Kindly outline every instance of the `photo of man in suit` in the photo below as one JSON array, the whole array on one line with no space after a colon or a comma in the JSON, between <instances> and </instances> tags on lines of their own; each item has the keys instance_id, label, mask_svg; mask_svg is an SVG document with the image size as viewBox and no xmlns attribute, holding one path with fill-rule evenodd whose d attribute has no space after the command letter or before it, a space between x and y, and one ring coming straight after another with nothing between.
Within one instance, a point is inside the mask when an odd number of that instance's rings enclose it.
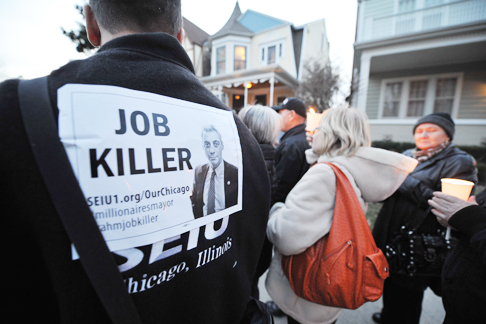
<instances>
[{"instance_id":1,"label":"photo of man in suit","mask_svg":"<svg viewBox=\"0 0 486 324\"><path fill-rule=\"evenodd\" d=\"M193 189L191 197L194 218L198 218L215 213L237 204L238 190L238 168L235 166L223 160L222 154L224 146L220 132L212 125L203 129L202 134L203 148L209 161L207 164L200 165L195 168L195 175Z\"/></svg>"}]
</instances>

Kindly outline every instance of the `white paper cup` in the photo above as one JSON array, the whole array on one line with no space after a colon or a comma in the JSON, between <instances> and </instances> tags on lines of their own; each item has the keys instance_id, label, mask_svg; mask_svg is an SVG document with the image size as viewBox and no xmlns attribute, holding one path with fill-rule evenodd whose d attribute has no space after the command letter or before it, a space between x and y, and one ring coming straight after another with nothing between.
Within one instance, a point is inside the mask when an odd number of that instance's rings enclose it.
<instances>
[{"instance_id":1,"label":"white paper cup","mask_svg":"<svg viewBox=\"0 0 486 324\"><path fill-rule=\"evenodd\" d=\"M469 197L474 184L473 182L462 180L457 179L443 178L441 181L441 191L444 193L461 199L467 201Z\"/></svg>"}]
</instances>

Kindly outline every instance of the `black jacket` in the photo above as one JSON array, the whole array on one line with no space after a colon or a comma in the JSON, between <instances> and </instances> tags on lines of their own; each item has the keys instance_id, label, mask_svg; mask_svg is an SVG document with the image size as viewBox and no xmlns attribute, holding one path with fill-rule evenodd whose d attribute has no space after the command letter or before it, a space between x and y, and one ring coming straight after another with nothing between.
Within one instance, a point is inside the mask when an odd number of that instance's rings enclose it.
<instances>
[{"instance_id":1,"label":"black jacket","mask_svg":"<svg viewBox=\"0 0 486 324\"><path fill-rule=\"evenodd\" d=\"M165 241L163 245L149 245L136 248L138 264L121 273L144 323L239 323L244 314L250 293L250 287L264 239L270 200L266 169L258 144L243 123L235 116L242 151L243 167L243 210L228 217L228 222L215 222L208 236L205 226ZM4 249L3 264L9 270L2 290L9 295L4 314L4 318L14 318L16 323L111 323L79 261L71 261L71 245L47 192L29 146L20 114L17 93L18 80L10 80L0 84L0 202L2 207L3 237L8 244ZM213 96L195 76L189 57L175 38L163 33L130 35L117 38L107 43L94 55L87 59L70 63L53 72L48 78L52 109L57 117L57 89L68 83L110 85L159 94L227 110L226 106ZM224 254L203 266L197 267L199 254L224 245L230 247ZM128 258L112 254L119 265L126 263ZM167 275L182 267L187 266L174 277Z\"/></svg>"},{"instance_id":2,"label":"black jacket","mask_svg":"<svg viewBox=\"0 0 486 324\"><path fill-rule=\"evenodd\" d=\"M275 165L275 157L276 151L273 145L267 143L263 144L259 144L262 151L265 163L271 186L271 207L275 201L275 197L277 188L277 175Z\"/></svg>"},{"instance_id":3,"label":"black jacket","mask_svg":"<svg viewBox=\"0 0 486 324\"><path fill-rule=\"evenodd\" d=\"M203 217L203 211L204 187L207 175L210 168L209 164L210 163L196 166L193 190L191 197L191 201L193 209L193 213L195 218ZM224 164L224 186L225 204L225 208L233 206L237 204L238 190L238 169L233 165L223 160Z\"/></svg>"},{"instance_id":4,"label":"black jacket","mask_svg":"<svg viewBox=\"0 0 486 324\"><path fill-rule=\"evenodd\" d=\"M420 228L420 233L435 233L441 226L436 220L435 216L430 212L431 208L426 201L431 198L434 191L441 191L441 178L455 178L472 181L477 184L477 171L474 159L469 155L451 144L439 154L420 164L410 173L396 192L385 201L373 228L373 235L377 245L380 249L385 250L385 246L403 225L415 227L418 219L425 219ZM403 278L399 278L400 283L410 288L414 287L419 290L426 289L427 283L419 278L407 278L407 284ZM406 156L411 156L411 150L403 152ZM390 273L390 279L394 280L394 274Z\"/></svg>"},{"instance_id":5,"label":"black jacket","mask_svg":"<svg viewBox=\"0 0 486 324\"><path fill-rule=\"evenodd\" d=\"M469 155L451 144L451 145L435 156L424 162L419 164L408 176L396 192L389 198L385 201L374 226L373 233L377 246L383 250L386 244L396 231L403 225L412 221L417 216L426 213L434 220L434 224L441 226L435 221L435 217L431 212L427 200L431 198L434 191L441 191L441 178L454 178L468 180L477 183L477 171L474 159ZM407 150L403 154L411 157L411 150Z\"/></svg>"},{"instance_id":6,"label":"black jacket","mask_svg":"<svg viewBox=\"0 0 486 324\"><path fill-rule=\"evenodd\" d=\"M472 206L462 209L450 218L449 223L462 234L458 244L448 256L444 264L442 280L443 290L443 302L446 312L445 324L475 323L480 324L484 323L486 318L486 205L486 201L482 201L478 194L477 201L482 206ZM482 194L486 194L486 189Z\"/></svg>"},{"instance_id":7,"label":"black jacket","mask_svg":"<svg viewBox=\"0 0 486 324\"><path fill-rule=\"evenodd\" d=\"M305 151L310 148L305 136L305 124L301 124L287 131L282 137L279 145L276 150L275 161L277 176L277 188L275 198L275 202L284 202L288 194L310 167L306 160Z\"/></svg>"}]
</instances>

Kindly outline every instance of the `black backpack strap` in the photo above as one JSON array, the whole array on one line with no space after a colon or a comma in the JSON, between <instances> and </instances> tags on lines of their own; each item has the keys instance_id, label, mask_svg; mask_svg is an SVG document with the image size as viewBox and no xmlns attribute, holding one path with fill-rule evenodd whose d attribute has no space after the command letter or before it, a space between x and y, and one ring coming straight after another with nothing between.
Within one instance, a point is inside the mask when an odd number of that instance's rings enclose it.
<instances>
[{"instance_id":1,"label":"black backpack strap","mask_svg":"<svg viewBox=\"0 0 486 324\"><path fill-rule=\"evenodd\" d=\"M58 129L53 114L48 92L47 77L37 79L20 81L18 88L19 103L24 125L34 156L43 178L45 184L66 231L80 258L81 263L112 322L118 324L132 324L141 323L139 315L123 281L117 265L99 229L91 211L86 203L85 198L73 171L66 153L58 135Z\"/></svg>"}]
</instances>

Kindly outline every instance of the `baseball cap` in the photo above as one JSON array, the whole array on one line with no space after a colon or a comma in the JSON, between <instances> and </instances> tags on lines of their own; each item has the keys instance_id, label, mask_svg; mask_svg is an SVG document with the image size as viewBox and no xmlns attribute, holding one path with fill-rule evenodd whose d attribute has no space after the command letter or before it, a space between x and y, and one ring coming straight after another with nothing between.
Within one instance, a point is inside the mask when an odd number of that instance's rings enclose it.
<instances>
[{"instance_id":1,"label":"baseball cap","mask_svg":"<svg viewBox=\"0 0 486 324\"><path fill-rule=\"evenodd\" d=\"M299 115L305 118L306 116L307 110L305 105L303 101L297 98L291 97L284 100L281 105L277 106L273 106L272 108L278 112L279 111L285 109L289 110L293 110Z\"/></svg>"}]
</instances>

